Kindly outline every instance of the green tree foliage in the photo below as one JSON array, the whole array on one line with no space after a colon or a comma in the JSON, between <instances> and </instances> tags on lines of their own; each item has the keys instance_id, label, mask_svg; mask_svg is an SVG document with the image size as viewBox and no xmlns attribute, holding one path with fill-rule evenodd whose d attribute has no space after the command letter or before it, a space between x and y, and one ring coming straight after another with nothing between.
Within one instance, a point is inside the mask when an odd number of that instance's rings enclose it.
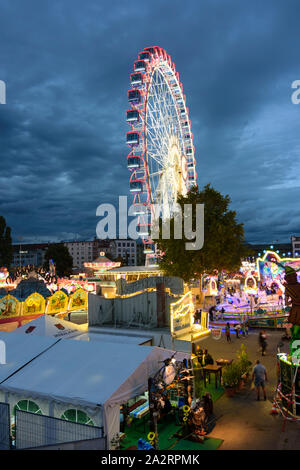
<instances>
[{"instance_id":1,"label":"green tree foliage","mask_svg":"<svg viewBox=\"0 0 300 470\"><path fill-rule=\"evenodd\" d=\"M44 267L49 270L49 260L52 259L55 265L56 269L56 274L60 277L68 276L72 273L73 261L72 256L70 255L67 247L61 243L56 244L50 244L45 254L45 258Z\"/></svg>"},{"instance_id":2,"label":"green tree foliage","mask_svg":"<svg viewBox=\"0 0 300 470\"><path fill-rule=\"evenodd\" d=\"M0 216L0 267L2 266L9 267L12 261L13 257L13 251L11 233L11 228L6 225L6 222L4 217Z\"/></svg>"},{"instance_id":3,"label":"green tree foliage","mask_svg":"<svg viewBox=\"0 0 300 470\"><path fill-rule=\"evenodd\" d=\"M186 250L185 243L191 241L184 238L184 229L182 221L182 230L183 238L178 240L173 238L174 228L174 219L170 219L170 230L171 236L169 240L162 238L161 229L157 247L162 251L163 255L159 262L161 268L166 275L173 276L178 276L187 281L193 278L197 278L204 273L210 274L224 270L230 272L239 269L242 258L248 256L248 250L245 245L243 224L238 223L236 219L236 212L229 209L230 199L228 195L224 196L209 185L206 185L200 192L197 186L193 187L186 196L178 196L178 202L182 209L182 214L184 209L184 204L192 204L193 208L193 229L195 232L196 227L195 204L204 204L204 246L199 250Z\"/></svg>"}]
</instances>

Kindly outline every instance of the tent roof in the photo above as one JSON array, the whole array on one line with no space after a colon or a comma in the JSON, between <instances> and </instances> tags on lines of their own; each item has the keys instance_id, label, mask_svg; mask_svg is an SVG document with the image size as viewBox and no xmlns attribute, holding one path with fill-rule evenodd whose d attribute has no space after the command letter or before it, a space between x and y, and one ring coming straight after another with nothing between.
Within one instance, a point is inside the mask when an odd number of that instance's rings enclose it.
<instances>
[{"instance_id":1,"label":"tent roof","mask_svg":"<svg viewBox=\"0 0 300 470\"><path fill-rule=\"evenodd\" d=\"M49 315L45 314L37 318L14 330L14 333L23 334L27 334L30 336L40 336L53 337L59 339L59 338L70 337L78 335L85 332L85 328L81 326L68 321L53 317Z\"/></svg>"},{"instance_id":2,"label":"tent roof","mask_svg":"<svg viewBox=\"0 0 300 470\"><path fill-rule=\"evenodd\" d=\"M72 341L62 339L30 363L18 373L0 385L1 389L29 396L42 396L49 399L85 406L95 407L104 404L110 397L115 396L118 390L124 388L124 381L129 384L122 394L124 398L133 394L134 389L138 390L137 384L145 384L147 377L161 365L159 361L166 357L170 357L171 351L155 347L126 344L119 345L115 343L92 341ZM29 337L12 333L1 334L17 338L25 338L32 341L38 337ZM48 341L54 341L47 338L38 339L48 345ZM19 357L24 353L19 349ZM139 375L133 374L139 369Z\"/></svg>"},{"instance_id":3,"label":"tent roof","mask_svg":"<svg viewBox=\"0 0 300 470\"><path fill-rule=\"evenodd\" d=\"M30 337L26 335L15 335L14 333L0 332L0 340L5 341L6 351L6 364L0 364L0 384L10 376L48 348L54 345L57 340L52 338Z\"/></svg>"},{"instance_id":4,"label":"tent roof","mask_svg":"<svg viewBox=\"0 0 300 470\"><path fill-rule=\"evenodd\" d=\"M52 295L51 291L48 289L44 280L38 280L32 277L27 279L21 280L17 286L14 290L10 291L10 294L17 298L19 300L26 299L30 295L34 293L38 293L46 299Z\"/></svg>"},{"instance_id":5,"label":"tent roof","mask_svg":"<svg viewBox=\"0 0 300 470\"><path fill-rule=\"evenodd\" d=\"M45 396L56 400L94 406L98 404L102 405L135 370L151 351L152 347L145 346L143 347L124 343L120 348L116 343L60 340L56 345L30 363L24 369L1 385L2 389L13 391L20 393ZM29 343L38 337L29 337L12 333L5 333L5 335L22 339L26 338ZM40 347L44 343L44 350L53 339L40 338ZM18 356L22 358L23 352L18 347Z\"/></svg>"}]
</instances>

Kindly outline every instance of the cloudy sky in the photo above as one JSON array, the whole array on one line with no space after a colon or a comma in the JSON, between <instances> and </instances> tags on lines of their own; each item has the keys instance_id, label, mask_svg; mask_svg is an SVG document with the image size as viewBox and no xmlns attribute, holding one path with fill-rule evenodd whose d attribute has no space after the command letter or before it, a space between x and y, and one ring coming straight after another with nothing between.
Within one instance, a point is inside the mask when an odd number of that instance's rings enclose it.
<instances>
[{"instance_id":1,"label":"cloudy sky","mask_svg":"<svg viewBox=\"0 0 300 470\"><path fill-rule=\"evenodd\" d=\"M138 54L145 46L158 45L167 50L175 63L187 97L196 152L198 180L200 188L210 182L217 190L230 195L239 220L245 224L246 239L251 242L287 242L292 234L300 234L300 105L291 104L292 82L300 79L300 36L299 32L300 2L296 0L185 0L144 0L139 2L128 0L51 0L0 0L0 79L7 83L7 105L0 105L0 212L12 228L15 242L20 237L29 242L94 237L97 222L96 207L103 202L116 203L118 195L129 195L128 172L126 165L127 147L125 143L127 98L129 77Z\"/></svg>"}]
</instances>

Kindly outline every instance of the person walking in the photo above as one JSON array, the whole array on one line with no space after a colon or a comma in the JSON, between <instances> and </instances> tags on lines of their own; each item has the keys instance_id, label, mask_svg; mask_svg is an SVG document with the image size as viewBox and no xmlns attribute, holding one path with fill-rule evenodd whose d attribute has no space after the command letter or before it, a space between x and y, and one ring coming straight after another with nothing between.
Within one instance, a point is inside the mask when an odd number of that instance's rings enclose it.
<instances>
[{"instance_id":1,"label":"person walking","mask_svg":"<svg viewBox=\"0 0 300 470\"><path fill-rule=\"evenodd\" d=\"M230 331L230 326L228 321L225 328L225 333L227 342L231 342Z\"/></svg>"},{"instance_id":2,"label":"person walking","mask_svg":"<svg viewBox=\"0 0 300 470\"><path fill-rule=\"evenodd\" d=\"M221 312L221 320L225 319L224 318L225 311L224 307L222 307Z\"/></svg>"},{"instance_id":3,"label":"person walking","mask_svg":"<svg viewBox=\"0 0 300 470\"><path fill-rule=\"evenodd\" d=\"M262 356L265 356L266 354L267 342L266 338L267 338L266 334L264 330L262 330L259 334L259 341L261 349Z\"/></svg>"},{"instance_id":4,"label":"person walking","mask_svg":"<svg viewBox=\"0 0 300 470\"><path fill-rule=\"evenodd\" d=\"M261 387L263 391L264 399L266 402L266 394L265 383L268 379L267 378L267 374L265 366L261 365L259 360L256 360L256 365L253 370L252 379L256 388L257 396L257 401L261 400L260 399L260 387Z\"/></svg>"},{"instance_id":5,"label":"person walking","mask_svg":"<svg viewBox=\"0 0 300 470\"><path fill-rule=\"evenodd\" d=\"M239 337L240 325L238 324L237 323L234 327L236 333L236 337L238 340Z\"/></svg>"},{"instance_id":6,"label":"person walking","mask_svg":"<svg viewBox=\"0 0 300 470\"><path fill-rule=\"evenodd\" d=\"M212 323L214 320L214 318L215 306L211 306L209 309L209 319Z\"/></svg>"}]
</instances>

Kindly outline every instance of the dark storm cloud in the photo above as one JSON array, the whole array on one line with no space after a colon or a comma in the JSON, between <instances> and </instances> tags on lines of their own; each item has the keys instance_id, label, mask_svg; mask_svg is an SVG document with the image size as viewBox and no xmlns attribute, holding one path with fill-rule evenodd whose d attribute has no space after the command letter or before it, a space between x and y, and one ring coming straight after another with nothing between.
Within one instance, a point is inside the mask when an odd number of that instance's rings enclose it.
<instances>
[{"instance_id":1,"label":"dark storm cloud","mask_svg":"<svg viewBox=\"0 0 300 470\"><path fill-rule=\"evenodd\" d=\"M285 240L292 234L300 232L299 196L300 106L291 105L291 82L300 78L299 53L300 48L299 29L300 4L296 1L191 1L164 0L136 2L115 0L109 3L102 0L53 2L47 1L2 1L0 20L0 78L7 83L7 105L0 106L0 142L1 162L0 185L0 211L12 227L15 237L22 236L28 240L44 240L94 236L97 221L95 213L98 205L103 202L117 203L117 195L129 195L125 145L127 97L130 73L139 51L150 45L160 45L170 54L180 75L189 107L197 159L198 182L200 187L209 182L220 191L229 194L240 221L245 223L246 237L250 242Z\"/></svg>"}]
</instances>

